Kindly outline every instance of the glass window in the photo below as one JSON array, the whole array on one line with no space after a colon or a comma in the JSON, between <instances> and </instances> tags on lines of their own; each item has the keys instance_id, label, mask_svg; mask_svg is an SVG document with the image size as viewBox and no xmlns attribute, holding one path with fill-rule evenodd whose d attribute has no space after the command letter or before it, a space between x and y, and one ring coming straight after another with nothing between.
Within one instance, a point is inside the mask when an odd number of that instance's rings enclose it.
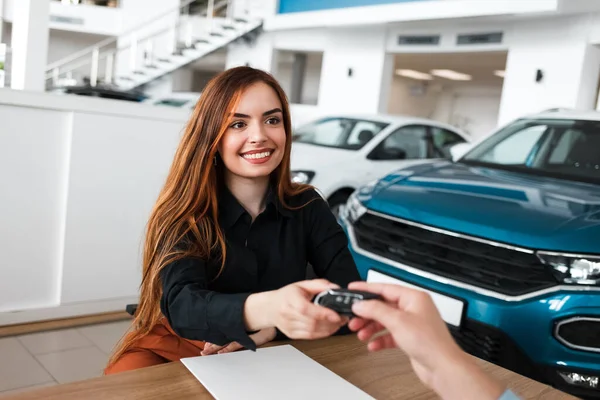
<instances>
[{"instance_id":1,"label":"glass window","mask_svg":"<svg viewBox=\"0 0 600 400\"><path fill-rule=\"evenodd\" d=\"M388 124L364 120L357 120L346 118L326 118L301 127L294 132L294 141L298 142L330 147L353 150L357 150L361 148L386 127Z\"/></svg>"},{"instance_id":2,"label":"glass window","mask_svg":"<svg viewBox=\"0 0 600 400\"><path fill-rule=\"evenodd\" d=\"M358 145L362 146L370 141L380 129L377 124L369 121L357 121L352 129L350 133L347 141L349 145Z\"/></svg>"},{"instance_id":3,"label":"glass window","mask_svg":"<svg viewBox=\"0 0 600 400\"><path fill-rule=\"evenodd\" d=\"M523 129L517 132L484 153L480 158L484 161L502 164L515 165L525 164L528 156L542 135L548 127L544 125L540 125Z\"/></svg>"},{"instance_id":4,"label":"glass window","mask_svg":"<svg viewBox=\"0 0 600 400\"><path fill-rule=\"evenodd\" d=\"M568 130L563 134L562 134L555 147L550 154L549 163L553 164L566 162L569 154L569 150L573 147L576 142L582 138L582 132L574 130ZM600 152L600 149L597 150Z\"/></svg>"},{"instance_id":5,"label":"glass window","mask_svg":"<svg viewBox=\"0 0 600 400\"><path fill-rule=\"evenodd\" d=\"M451 158L451 154L450 150L454 145L465 142L464 138L456 133L446 129L437 127L431 127L432 134L434 147L439 151L436 152L442 154L431 155L434 157L442 157Z\"/></svg>"},{"instance_id":6,"label":"glass window","mask_svg":"<svg viewBox=\"0 0 600 400\"><path fill-rule=\"evenodd\" d=\"M520 120L508 126L483 142L466 155L461 161L470 164L489 166L557 177L567 179L600 182L600 121L558 120Z\"/></svg>"},{"instance_id":7,"label":"glass window","mask_svg":"<svg viewBox=\"0 0 600 400\"><path fill-rule=\"evenodd\" d=\"M399 157L397 158L410 159L427 158L427 146L426 137L427 129L425 126L415 125L400 128L392 133L382 142L381 147L384 153L393 153L404 154L404 157Z\"/></svg>"}]
</instances>

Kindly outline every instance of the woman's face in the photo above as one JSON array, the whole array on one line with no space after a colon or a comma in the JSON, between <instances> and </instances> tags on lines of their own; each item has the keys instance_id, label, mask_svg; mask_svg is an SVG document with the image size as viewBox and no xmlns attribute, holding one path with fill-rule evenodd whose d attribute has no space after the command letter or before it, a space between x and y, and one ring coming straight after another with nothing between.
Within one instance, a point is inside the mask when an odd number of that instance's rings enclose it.
<instances>
[{"instance_id":1,"label":"woman's face","mask_svg":"<svg viewBox=\"0 0 600 400\"><path fill-rule=\"evenodd\" d=\"M219 154L229 173L245 178L256 178L268 176L277 168L281 161L285 152L286 136L283 121L282 105L276 93L270 86L261 82L250 86L242 95L231 124L223 136L218 148Z\"/></svg>"}]
</instances>

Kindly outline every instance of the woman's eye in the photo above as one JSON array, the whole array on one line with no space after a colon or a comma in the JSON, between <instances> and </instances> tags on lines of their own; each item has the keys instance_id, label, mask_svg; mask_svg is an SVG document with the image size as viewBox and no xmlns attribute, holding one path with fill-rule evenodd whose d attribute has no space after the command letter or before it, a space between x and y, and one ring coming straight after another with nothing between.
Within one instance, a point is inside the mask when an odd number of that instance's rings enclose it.
<instances>
[{"instance_id":1,"label":"woman's eye","mask_svg":"<svg viewBox=\"0 0 600 400\"><path fill-rule=\"evenodd\" d=\"M231 126L231 128L238 129L240 129L244 127L245 125L245 123L241 121L240 121L233 123Z\"/></svg>"},{"instance_id":2,"label":"woman's eye","mask_svg":"<svg viewBox=\"0 0 600 400\"><path fill-rule=\"evenodd\" d=\"M269 118L266 122L267 122L267 124L275 125L281 122L281 120L280 119L276 117L271 117L273 118Z\"/></svg>"}]
</instances>

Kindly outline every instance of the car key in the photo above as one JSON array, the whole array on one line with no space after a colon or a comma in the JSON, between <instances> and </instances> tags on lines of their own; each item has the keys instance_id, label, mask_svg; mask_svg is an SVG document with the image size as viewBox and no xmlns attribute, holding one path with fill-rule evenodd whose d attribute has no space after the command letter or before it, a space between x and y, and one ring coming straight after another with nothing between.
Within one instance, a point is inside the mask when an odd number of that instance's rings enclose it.
<instances>
[{"instance_id":1,"label":"car key","mask_svg":"<svg viewBox=\"0 0 600 400\"><path fill-rule=\"evenodd\" d=\"M341 315L348 317L356 317L352 312L352 306L356 301L371 300L380 300L382 296L368 292L345 289L329 289L317 295L314 299L314 303L331 309Z\"/></svg>"}]
</instances>

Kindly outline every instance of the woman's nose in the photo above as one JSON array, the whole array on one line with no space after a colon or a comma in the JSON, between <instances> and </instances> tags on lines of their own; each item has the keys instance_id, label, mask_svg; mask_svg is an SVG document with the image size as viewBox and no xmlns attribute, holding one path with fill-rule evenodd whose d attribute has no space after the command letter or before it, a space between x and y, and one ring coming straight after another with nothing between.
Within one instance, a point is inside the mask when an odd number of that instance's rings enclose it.
<instances>
[{"instance_id":1,"label":"woman's nose","mask_svg":"<svg viewBox=\"0 0 600 400\"><path fill-rule=\"evenodd\" d=\"M248 140L252 143L260 143L265 142L267 138L265 133L262 127L254 127L254 128L250 130Z\"/></svg>"}]
</instances>

